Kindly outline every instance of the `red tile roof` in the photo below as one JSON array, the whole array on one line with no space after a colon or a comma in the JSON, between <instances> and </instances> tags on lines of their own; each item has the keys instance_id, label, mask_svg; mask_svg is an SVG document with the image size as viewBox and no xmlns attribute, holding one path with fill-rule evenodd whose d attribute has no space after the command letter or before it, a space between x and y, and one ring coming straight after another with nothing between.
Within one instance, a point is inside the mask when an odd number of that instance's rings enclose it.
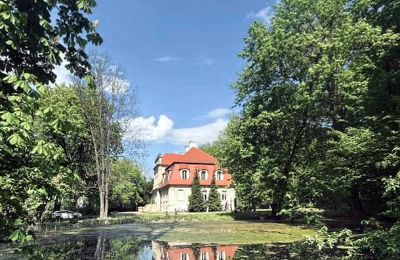
<instances>
[{"instance_id":1,"label":"red tile roof","mask_svg":"<svg viewBox=\"0 0 400 260\"><path fill-rule=\"evenodd\" d=\"M191 163L212 164L218 164L218 160L214 157L197 148L193 147L190 150L183 154L171 154L173 153L164 154L161 158L161 165L167 166L176 163L180 162L181 163Z\"/></svg>"},{"instance_id":2,"label":"red tile roof","mask_svg":"<svg viewBox=\"0 0 400 260\"><path fill-rule=\"evenodd\" d=\"M217 164L219 163L217 159L214 157L197 148L193 147L179 158L180 161L178 162L194 163L213 164Z\"/></svg>"},{"instance_id":3,"label":"red tile roof","mask_svg":"<svg viewBox=\"0 0 400 260\"><path fill-rule=\"evenodd\" d=\"M176 154L168 153L170 154L165 154L160 158L162 158L161 161L161 165L163 165L167 166L178 160L182 155L180 154Z\"/></svg>"},{"instance_id":4,"label":"red tile roof","mask_svg":"<svg viewBox=\"0 0 400 260\"><path fill-rule=\"evenodd\" d=\"M190 186L192 185L195 174L202 170L206 170L208 173L208 178L205 180L200 180L200 186L207 186L211 185L212 178L216 171L223 170L223 180L216 180L216 185L219 187L230 187L232 183L232 177L227 170L220 168L218 160L216 158L197 148L192 148L184 154L165 154L162 156L161 165L167 166L165 172L164 171L165 178L159 189L168 186ZM180 172L184 169L189 171L188 179L182 179Z\"/></svg>"}]
</instances>

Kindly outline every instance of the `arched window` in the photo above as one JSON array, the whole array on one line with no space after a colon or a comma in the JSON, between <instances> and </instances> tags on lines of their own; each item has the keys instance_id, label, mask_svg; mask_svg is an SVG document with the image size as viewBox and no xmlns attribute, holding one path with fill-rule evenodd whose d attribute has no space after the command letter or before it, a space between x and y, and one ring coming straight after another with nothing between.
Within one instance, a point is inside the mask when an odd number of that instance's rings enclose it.
<instances>
[{"instance_id":1,"label":"arched window","mask_svg":"<svg viewBox=\"0 0 400 260\"><path fill-rule=\"evenodd\" d=\"M221 170L219 170L215 172L215 176L216 180L220 181L223 180L224 176L223 171Z\"/></svg>"},{"instance_id":2,"label":"arched window","mask_svg":"<svg viewBox=\"0 0 400 260\"><path fill-rule=\"evenodd\" d=\"M180 173L181 179L185 180L189 179L189 170L185 169L181 169L183 170L180 170Z\"/></svg>"},{"instance_id":3,"label":"arched window","mask_svg":"<svg viewBox=\"0 0 400 260\"><path fill-rule=\"evenodd\" d=\"M200 173L200 180L207 180L208 176L208 172L206 170L202 170L198 173Z\"/></svg>"}]
</instances>

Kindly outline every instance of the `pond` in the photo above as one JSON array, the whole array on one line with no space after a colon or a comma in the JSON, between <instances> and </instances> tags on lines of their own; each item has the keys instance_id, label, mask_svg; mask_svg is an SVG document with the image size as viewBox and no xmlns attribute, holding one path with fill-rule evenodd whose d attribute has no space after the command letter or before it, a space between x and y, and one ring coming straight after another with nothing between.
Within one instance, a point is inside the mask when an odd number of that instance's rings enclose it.
<instances>
[{"instance_id":1,"label":"pond","mask_svg":"<svg viewBox=\"0 0 400 260\"><path fill-rule=\"evenodd\" d=\"M150 241L140 240L133 237L116 238L100 235L98 236L86 236L73 239L73 238L55 243L43 244L41 246L25 248L24 253L19 255L12 254L6 255L0 255L0 259L29 259L33 258L38 259L116 259L171 260L215 260L242 259L290 259L290 252L286 246L282 245L240 245L232 244L228 245L224 244L194 244L159 241Z\"/></svg>"},{"instance_id":2,"label":"pond","mask_svg":"<svg viewBox=\"0 0 400 260\"><path fill-rule=\"evenodd\" d=\"M299 226L294 226L277 223L254 223L242 221L220 222L152 223L139 223L115 225L87 228L75 229L62 232L51 232L38 236L37 244L25 248L21 254L15 256L10 249L0 252L0 259L122 259L138 259L201 260L250 259L290 259L295 258L291 249L290 244L301 239L306 235L314 235L314 230Z\"/></svg>"}]
</instances>

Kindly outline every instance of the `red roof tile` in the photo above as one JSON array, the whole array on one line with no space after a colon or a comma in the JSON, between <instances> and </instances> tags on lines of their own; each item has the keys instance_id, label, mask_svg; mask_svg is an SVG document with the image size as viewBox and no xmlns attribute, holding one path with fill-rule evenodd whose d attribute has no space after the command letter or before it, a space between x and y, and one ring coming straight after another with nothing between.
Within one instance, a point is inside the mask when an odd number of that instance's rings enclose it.
<instances>
[{"instance_id":1,"label":"red roof tile","mask_svg":"<svg viewBox=\"0 0 400 260\"><path fill-rule=\"evenodd\" d=\"M170 165L174 163L191 163L212 164L219 164L218 160L214 157L197 148L194 147L190 149L190 150L183 154L164 154L162 157L161 164L164 165Z\"/></svg>"},{"instance_id":2,"label":"red roof tile","mask_svg":"<svg viewBox=\"0 0 400 260\"><path fill-rule=\"evenodd\" d=\"M197 148L193 147L179 158L179 162L194 163L214 164L218 164L218 160L214 157Z\"/></svg>"},{"instance_id":3,"label":"red roof tile","mask_svg":"<svg viewBox=\"0 0 400 260\"><path fill-rule=\"evenodd\" d=\"M179 154L165 154L160 158L162 158L161 161L161 165L169 165L173 163L174 162L179 161L179 158L183 155Z\"/></svg>"}]
</instances>

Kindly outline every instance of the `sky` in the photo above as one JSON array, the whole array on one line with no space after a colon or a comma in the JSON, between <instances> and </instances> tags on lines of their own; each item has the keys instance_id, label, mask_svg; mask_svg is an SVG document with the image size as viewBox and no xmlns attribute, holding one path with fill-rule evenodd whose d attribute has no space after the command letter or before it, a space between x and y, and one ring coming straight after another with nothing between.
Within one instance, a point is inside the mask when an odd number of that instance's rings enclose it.
<instances>
[{"instance_id":1,"label":"sky","mask_svg":"<svg viewBox=\"0 0 400 260\"><path fill-rule=\"evenodd\" d=\"M244 62L237 56L243 48L249 26L256 20L268 23L273 13L274 0L267 1L253 0L119 0L111 1L99 0L91 18L99 20L98 30L105 42L95 51L107 55L125 70L129 84L136 89L138 117L131 120L131 133L138 134L146 143L146 158L142 160L146 175L151 176L155 157L160 153L184 153L184 146L191 140L200 145L214 141L227 125L234 104L235 94L231 87L243 68ZM68 81L68 74L62 67L56 69L59 82Z\"/></svg>"}]
</instances>

